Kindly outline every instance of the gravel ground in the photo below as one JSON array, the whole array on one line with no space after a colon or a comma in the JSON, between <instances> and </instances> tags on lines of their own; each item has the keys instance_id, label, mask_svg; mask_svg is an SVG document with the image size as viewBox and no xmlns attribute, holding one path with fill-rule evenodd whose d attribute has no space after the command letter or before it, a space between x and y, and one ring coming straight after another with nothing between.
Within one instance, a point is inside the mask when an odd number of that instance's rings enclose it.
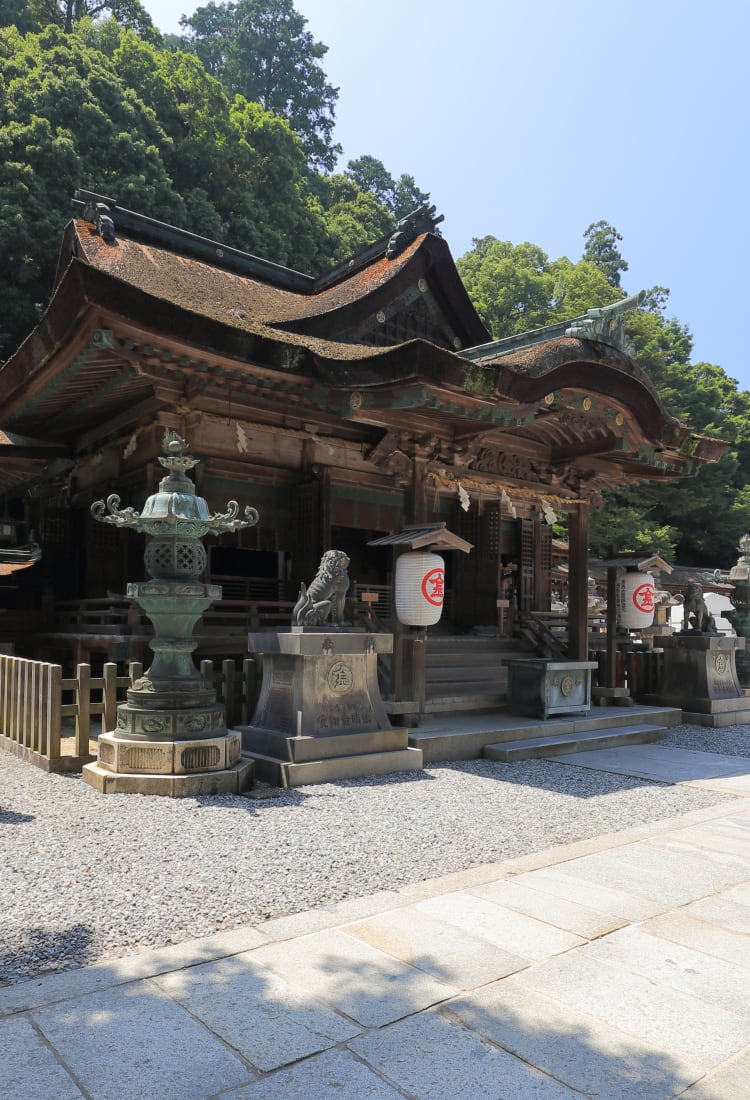
<instances>
[{"instance_id":1,"label":"gravel ground","mask_svg":"<svg viewBox=\"0 0 750 1100\"><path fill-rule=\"evenodd\" d=\"M129 795L100 795L76 777L48 774L5 753L0 758L0 983L131 953L417 881L686 812L730 799L713 792L654 783L544 760L504 764L484 760L430 765L425 771L299 788L263 797L221 796L175 799ZM750 757L750 726L711 729L676 726L663 744Z\"/></svg>"}]
</instances>

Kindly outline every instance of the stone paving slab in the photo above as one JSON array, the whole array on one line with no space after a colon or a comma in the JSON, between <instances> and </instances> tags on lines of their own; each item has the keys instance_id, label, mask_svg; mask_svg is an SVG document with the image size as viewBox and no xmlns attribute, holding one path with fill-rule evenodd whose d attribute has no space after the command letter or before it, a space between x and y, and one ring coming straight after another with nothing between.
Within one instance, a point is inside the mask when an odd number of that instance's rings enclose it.
<instances>
[{"instance_id":1,"label":"stone paving slab","mask_svg":"<svg viewBox=\"0 0 750 1100\"><path fill-rule=\"evenodd\" d=\"M404 1100L404 1094L387 1083L348 1051L338 1050L323 1054L271 1075L258 1082L230 1092L221 1092L220 1097L229 1100L336 1100Z\"/></svg>"},{"instance_id":2,"label":"stone paving slab","mask_svg":"<svg viewBox=\"0 0 750 1100\"><path fill-rule=\"evenodd\" d=\"M745 758L682 749L656 744L643 744L567 754L551 758L557 762L667 783L686 783L703 788L746 796L750 795L750 761Z\"/></svg>"},{"instance_id":3,"label":"stone paving slab","mask_svg":"<svg viewBox=\"0 0 750 1100\"><path fill-rule=\"evenodd\" d=\"M732 933L750 937L750 902L741 901L743 894L739 893L740 900L736 900L736 896L733 891L727 890L716 896L703 898L685 907L684 912L688 915L719 926Z\"/></svg>"},{"instance_id":4,"label":"stone paving slab","mask_svg":"<svg viewBox=\"0 0 750 1100\"><path fill-rule=\"evenodd\" d=\"M12 1019L0 1020L0 1096L9 1100L50 1100L53 1096L57 1100L82 1100L83 1094L30 1021L24 1017L19 1016Z\"/></svg>"},{"instance_id":5,"label":"stone paving slab","mask_svg":"<svg viewBox=\"0 0 750 1100\"><path fill-rule=\"evenodd\" d=\"M322 1051L358 1034L361 1028L312 999L256 962L251 953L174 972L152 979L164 993L187 1009L189 1013L261 1071L269 1071Z\"/></svg>"},{"instance_id":6,"label":"stone paving slab","mask_svg":"<svg viewBox=\"0 0 750 1100\"><path fill-rule=\"evenodd\" d=\"M267 937L253 927L243 927L234 930L218 933L166 947L140 952L118 959L101 960L79 969L57 973L16 983L4 988L0 987L0 1017L28 1009L58 1002L167 972L245 951L269 942Z\"/></svg>"},{"instance_id":7,"label":"stone paving slab","mask_svg":"<svg viewBox=\"0 0 750 1100\"><path fill-rule=\"evenodd\" d=\"M469 929L471 933L505 950L531 961L537 961L584 944L584 939L539 920L500 906L468 892L457 892L417 903L415 908L418 913L424 913L460 928Z\"/></svg>"},{"instance_id":8,"label":"stone paving slab","mask_svg":"<svg viewBox=\"0 0 750 1100\"><path fill-rule=\"evenodd\" d=\"M40 1009L31 1018L88 1094L99 1100L203 1100L219 1090L248 1083L256 1075L219 1040L147 980L93 994L87 997Z\"/></svg>"},{"instance_id":9,"label":"stone paving slab","mask_svg":"<svg viewBox=\"0 0 750 1100\"><path fill-rule=\"evenodd\" d=\"M392 891L382 891L359 898L351 898L315 909L268 920L260 926L265 940L280 941L337 927L347 922L365 918L377 913L403 905L403 898L399 893Z\"/></svg>"},{"instance_id":10,"label":"stone paving slab","mask_svg":"<svg viewBox=\"0 0 750 1100\"><path fill-rule=\"evenodd\" d=\"M624 918L606 917L602 912L575 901L571 901L553 892L547 893L525 885L523 879L512 881L502 881L475 888L471 892L496 904L542 921L586 939L593 939L610 933L628 923Z\"/></svg>"},{"instance_id":11,"label":"stone paving slab","mask_svg":"<svg viewBox=\"0 0 750 1100\"><path fill-rule=\"evenodd\" d=\"M750 1079L750 1048L746 1048L736 1059L732 1059L682 1094L681 1100L747 1100L750 1090L748 1083Z\"/></svg>"},{"instance_id":12,"label":"stone paving slab","mask_svg":"<svg viewBox=\"0 0 750 1100\"><path fill-rule=\"evenodd\" d=\"M750 817L715 822L709 822L699 825L694 825L681 830L676 830L669 834L669 840L684 841L697 847L704 847L710 850L730 853L745 860L750 864Z\"/></svg>"},{"instance_id":13,"label":"stone paving slab","mask_svg":"<svg viewBox=\"0 0 750 1100\"><path fill-rule=\"evenodd\" d=\"M520 987L532 989L578 1011L587 1013L641 1041L654 1043L667 1054L696 1064L707 1070L735 1054L750 1042L750 1019L630 971L621 966L587 957L580 951L550 959L513 977L513 981Z\"/></svg>"},{"instance_id":14,"label":"stone paving slab","mask_svg":"<svg viewBox=\"0 0 750 1100\"><path fill-rule=\"evenodd\" d=\"M693 917L685 909L662 914L646 921L639 926L642 932L700 952L745 968L750 970L750 943L744 937L711 922Z\"/></svg>"},{"instance_id":15,"label":"stone paving slab","mask_svg":"<svg viewBox=\"0 0 750 1100\"><path fill-rule=\"evenodd\" d=\"M661 940L655 935L646 933L639 928L631 926L601 940L588 944L580 950L579 956L616 965L668 988L682 991L709 1003L750 1019L750 987L746 968L704 953L696 949ZM750 957L750 944L746 950Z\"/></svg>"},{"instance_id":16,"label":"stone paving slab","mask_svg":"<svg viewBox=\"0 0 750 1100\"><path fill-rule=\"evenodd\" d=\"M657 843L644 842L568 861L564 866L565 874L582 881L582 890L588 882L657 900L664 909L683 905L742 881L748 873L745 861L729 855L717 861L716 854L688 846L682 850L677 859L675 852Z\"/></svg>"},{"instance_id":17,"label":"stone paving slab","mask_svg":"<svg viewBox=\"0 0 750 1100\"><path fill-rule=\"evenodd\" d=\"M269 968L292 984L339 1012L343 1013L364 1026L379 1027L448 999L458 991L455 987L436 980L422 970L404 963L341 930L318 932L293 940L258 948L254 953L254 960Z\"/></svg>"},{"instance_id":18,"label":"stone paving slab","mask_svg":"<svg viewBox=\"0 0 750 1100\"><path fill-rule=\"evenodd\" d=\"M478 1035L500 1046L594 1100L659 1100L676 1095L703 1075L703 1069L689 1060L669 1054L647 1037L637 1038L570 1005L563 1005L541 992L519 984L514 977L484 987L453 1000L443 1012L451 1014Z\"/></svg>"},{"instance_id":19,"label":"stone paving slab","mask_svg":"<svg viewBox=\"0 0 750 1100\"><path fill-rule=\"evenodd\" d=\"M434 1010L407 1019L352 1041L349 1045L354 1052L404 1090L408 1096L423 1100L556 1100L578 1100L581 1095L505 1051L487 1043L460 1024Z\"/></svg>"},{"instance_id":20,"label":"stone paving slab","mask_svg":"<svg viewBox=\"0 0 750 1100\"><path fill-rule=\"evenodd\" d=\"M548 895L553 899L558 898L578 904L585 902L586 908L598 910L606 919L633 921L644 920L668 909L669 905L657 898L648 898L639 893L584 879L568 871L569 863L563 863L558 866L546 867L526 873L514 880L525 887Z\"/></svg>"},{"instance_id":21,"label":"stone paving slab","mask_svg":"<svg viewBox=\"0 0 750 1100\"><path fill-rule=\"evenodd\" d=\"M486 982L496 980L528 966L528 960L503 949L449 923L442 921L412 907L407 907L372 918L368 921L346 926L345 930L348 935L354 936L414 967L424 970L435 978L460 990L474 988Z\"/></svg>"}]
</instances>

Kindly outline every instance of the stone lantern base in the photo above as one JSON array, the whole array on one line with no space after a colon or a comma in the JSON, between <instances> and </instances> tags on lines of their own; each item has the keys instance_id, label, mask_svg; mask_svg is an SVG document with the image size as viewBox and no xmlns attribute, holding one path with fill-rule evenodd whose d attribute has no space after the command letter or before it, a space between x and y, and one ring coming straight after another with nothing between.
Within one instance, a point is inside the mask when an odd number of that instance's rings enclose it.
<instances>
[{"instance_id":1,"label":"stone lantern base","mask_svg":"<svg viewBox=\"0 0 750 1100\"><path fill-rule=\"evenodd\" d=\"M252 784L254 776L254 763L243 755L240 733L220 727L210 731L212 735L190 740L152 740L118 732L102 734L99 738L97 762L83 766L83 780L102 793L127 793L156 794L176 797L226 793L239 794Z\"/></svg>"}]
</instances>

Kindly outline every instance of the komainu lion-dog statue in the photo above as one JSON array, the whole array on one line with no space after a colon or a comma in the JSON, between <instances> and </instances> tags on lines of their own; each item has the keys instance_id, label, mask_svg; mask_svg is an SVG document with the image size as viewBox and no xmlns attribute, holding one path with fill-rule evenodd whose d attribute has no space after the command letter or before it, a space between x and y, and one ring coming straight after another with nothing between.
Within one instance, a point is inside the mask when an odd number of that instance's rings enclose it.
<instances>
[{"instance_id":1,"label":"komainu lion-dog statue","mask_svg":"<svg viewBox=\"0 0 750 1100\"><path fill-rule=\"evenodd\" d=\"M308 588L302 582L298 599L292 613L292 626L320 626L330 620L333 625L343 624L346 597L350 584L348 573L349 558L343 551L331 550L323 554L316 576Z\"/></svg>"},{"instance_id":2,"label":"komainu lion-dog statue","mask_svg":"<svg viewBox=\"0 0 750 1100\"><path fill-rule=\"evenodd\" d=\"M714 617L710 614L704 598L702 586L696 582L689 582L684 593L683 608L683 631L691 630L702 633L716 633L717 629Z\"/></svg>"}]
</instances>

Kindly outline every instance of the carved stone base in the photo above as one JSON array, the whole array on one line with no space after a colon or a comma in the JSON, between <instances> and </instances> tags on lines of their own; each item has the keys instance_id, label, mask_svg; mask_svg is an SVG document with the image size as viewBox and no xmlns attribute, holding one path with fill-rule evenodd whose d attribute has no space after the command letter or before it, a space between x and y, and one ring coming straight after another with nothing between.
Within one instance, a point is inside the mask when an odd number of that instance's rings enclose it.
<instances>
[{"instance_id":1,"label":"carved stone base","mask_svg":"<svg viewBox=\"0 0 750 1100\"><path fill-rule=\"evenodd\" d=\"M650 704L681 707L684 721L709 726L719 726L748 722L750 718L750 697L746 697L738 678L735 664L737 652L744 649L745 639L727 635L679 633L660 641L664 652L664 670L660 692L641 700Z\"/></svg>"},{"instance_id":2,"label":"carved stone base","mask_svg":"<svg viewBox=\"0 0 750 1100\"><path fill-rule=\"evenodd\" d=\"M103 734L98 739L98 765L113 772L132 774L184 774L222 770L237 763L241 754L241 736L237 731L225 732L219 735L196 740L162 741L148 741L123 737L119 733Z\"/></svg>"},{"instance_id":3,"label":"carved stone base","mask_svg":"<svg viewBox=\"0 0 750 1100\"><path fill-rule=\"evenodd\" d=\"M135 793L177 796L220 793L239 793L252 783L254 768L251 760L242 757L241 736L238 732L225 730L210 737L196 740L150 741L125 737L118 733L106 733L99 736L97 761L84 767L82 773L83 780L103 793Z\"/></svg>"},{"instance_id":4,"label":"carved stone base","mask_svg":"<svg viewBox=\"0 0 750 1100\"><path fill-rule=\"evenodd\" d=\"M151 743L161 741L208 739L225 734L224 720L225 710L223 704L213 703L193 707L179 706L155 708L142 706L131 700L117 707L117 734L118 738Z\"/></svg>"},{"instance_id":5,"label":"carved stone base","mask_svg":"<svg viewBox=\"0 0 750 1100\"><path fill-rule=\"evenodd\" d=\"M377 675L377 654L392 651L392 635L300 629L268 635L250 635L249 650L263 654L263 683L252 724L241 728L243 751L255 760L257 777L283 788L423 768L422 751L408 747L408 730L391 726L379 691Z\"/></svg>"},{"instance_id":6,"label":"carved stone base","mask_svg":"<svg viewBox=\"0 0 750 1100\"><path fill-rule=\"evenodd\" d=\"M194 797L202 795L239 794L252 786L254 775L254 763L246 757L241 757L238 763L224 770L177 775L135 774L115 773L97 763L85 765L81 774L85 782L101 793L130 793L176 797Z\"/></svg>"}]
</instances>

